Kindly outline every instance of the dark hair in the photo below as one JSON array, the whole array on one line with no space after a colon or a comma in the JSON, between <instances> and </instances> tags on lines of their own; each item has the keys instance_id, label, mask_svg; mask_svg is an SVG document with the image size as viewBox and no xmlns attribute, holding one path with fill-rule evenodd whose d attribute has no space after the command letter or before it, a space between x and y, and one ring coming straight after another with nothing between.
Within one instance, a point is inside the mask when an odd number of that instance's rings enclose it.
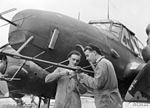
<instances>
[{"instance_id":1,"label":"dark hair","mask_svg":"<svg viewBox=\"0 0 150 108\"><path fill-rule=\"evenodd\" d=\"M148 24L146 28L146 34L149 35L150 31L150 24Z\"/></svg>"},{"instance_id":2,"label":"dark hair","mask_svg":"<svg viewBox=\"0 0 150 108\"><path fill-rule=\"evenodd\" d=\"M5 55L1 54L0 55L0 60L6 60L7 59Z\"/></svg>"},{"instance_id":3,"label":"dark hair","mask_svg":"<svg viewBox=\"0 0 150 108\"><path fill-rule=\"evenodd\" d=\"M92 44L89 44L85 47L84 52L87 50L91 51L95 51L99 54L102 55L101 50L96 46Z\"/></svg>"},{"instance_id":4,"label":"dark hair","mask_svg":"<svg viewBox=\"0 0 150 108\"><path fill-rule=\"evenodd\" d=\"M71 51L68 55L67 58L72 57L70 56L74 54L80 56L81 58L81 53L79 51L75 50Z\"/></svg>"}]
</instances>

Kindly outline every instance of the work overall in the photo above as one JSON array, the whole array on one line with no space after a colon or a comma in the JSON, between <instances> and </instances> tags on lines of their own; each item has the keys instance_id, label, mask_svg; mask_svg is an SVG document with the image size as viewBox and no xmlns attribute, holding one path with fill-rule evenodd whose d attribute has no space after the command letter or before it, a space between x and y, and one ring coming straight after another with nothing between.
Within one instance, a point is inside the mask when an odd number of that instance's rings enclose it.
<instances>
[{"instance_id":1,"label":"work overall","mask_svg":"<svg viewBox=\"0 0 150 108\"><path fill-rule=\"evenodd\" d=\"M96 64L94 71L95 71L94 76L95 77L92 77L86 74L82 73L79 75L79 79L81 83L85 84L85 86L91 90L93 94L94 95L96 108L121 108L122 101L118 88L118 84L115 72L113 66L111 62L104 58L99 58L99 59Z\"/></svg>"},{"instance_id":2,"label":"work overall","mask_svg":"<svg viewBox=\"0 0 150 108\"><path fill-rule=\"evenodd\" d=\"M48 75L46 78L46 82L50 82L56 79L58 80L57 85L57 89L56 93L55 100L54 108L81 108L81 102L80 97L79 90L81 90L84 88L80 89L76 80L69 75L61 76L60 78L59 73L59 72L63 71L67 71L67 69L59 68L57 68L57 70L53 72L54 73Z\"/></svg>"}]
</instances>

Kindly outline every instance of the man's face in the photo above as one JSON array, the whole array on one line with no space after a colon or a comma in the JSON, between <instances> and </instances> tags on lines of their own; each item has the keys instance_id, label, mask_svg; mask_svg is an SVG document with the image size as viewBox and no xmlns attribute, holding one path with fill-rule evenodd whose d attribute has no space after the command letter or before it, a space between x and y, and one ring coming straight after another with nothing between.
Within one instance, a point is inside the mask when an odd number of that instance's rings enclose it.
<instances>
[{"instance_id":1,"label":"man's face","mask_svg":"<svg viewBox=\"0 0 150 108\"><path fill-rule=\"evenodd\" d=\"M85 53L86 58L89 62L94 63L96 62L95 53L95 51L91 51L87 50L83 53Z\"/></svg>"},{"instance_id":2,"label":"man's face","mask_svg":"<svg viewBox=\"0 0 150 108\"><path fill-rule=\"evenodd\" d=\"M72 66L77 66L79 64L80 60L80 56L75 54L73 54L68 58L69 62L69 65Z\"/></svg>"}]
</instances>

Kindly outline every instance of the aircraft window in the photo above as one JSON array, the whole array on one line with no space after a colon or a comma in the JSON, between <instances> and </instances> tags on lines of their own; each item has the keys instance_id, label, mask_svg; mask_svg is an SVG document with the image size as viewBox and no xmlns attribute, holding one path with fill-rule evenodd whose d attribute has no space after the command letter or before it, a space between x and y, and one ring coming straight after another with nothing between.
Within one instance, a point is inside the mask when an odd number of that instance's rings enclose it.
<instances>
[{"instance_id":1,"label":"aircraft window","mask_svg":"<svg viewBox=\"0 0 150 108\"><path fill-rule=\"evenodd\" d=\"M121 43L128 48L133 51L134 51L132 44L130 40L130 37L128 31L124 28L123 30Z\"/></svg>"},{"instance_id":2,"label":"aircraft window","mask_svg":"<svg viewBox=\"0 0 150 108\"><path fill-rule=\"evenodd\" d=\"M136 38L135 37L135 41L137 45L140 50L141 51L144 47L144 46L141 41Z\"/></svg>"},{"instance_id":3,"label":"aircraft window","mask_svg":"<svg viewBox=\"0 0 150 108\"><path fill-rule=\"evenodd\" d=\"M141 56L143 55L141 53L144 47L144 45L139 41L137 41L138 46L140 51Z\"/></svg>"},{"instance_id":4,"label":"aircraft window","mask_svg":"<svg viewBox=\"0 0 150 108\"><path fill-rule=\"evenodd\" d=\"M19 43L27 41L26 40L25 36L26 38L26 32L20 31L13 31L15 32L11 32L9 39L9 42L10 40L11 44L15 44Z\"/></svg>"},{"instance_id":5,"label":"aircraft window","mask_svg":"<svg viewBox=\"0 0 150 108\"><path fill-rule=\"evenodd\" d=\"M126 36L124 36L123 41L125 44L126 46L127 44L127 40Z\"/></svg>"},{"instance_id":6,"label":"aircraft window","mask_svg":"<svg viewBox=\"0 0 150 108\"><path fill-rule=\"evenodd\" d=\"M141 56L142 58L142 56L141 52L144 47L143 44L135 37L133 35L131 41L134 48L135 53L139 54L139 56Z\"/></svg>"},{"instance_id":7,"label":"aircraft window","mask_svg":"<svg viewBox=\"0 0 150 108\"><path fill-rule=\"evenodd\" d=\"M101 24L92 24L95 26L99 29L108 30L109 32L110 24L111 23L105 23Z\"/></svg>"},{"instance_id":8,"label":"aircraft window","mask_svg":"<svg viewBox=\"0 0 150 108\"><path fill-rule=\"evenodd\" d=\"M139 51L136 44L132 38L131 41L131 42L133 46L134 50L135 53L138 54L139 54Z\"/></svg>"},{"instance_id":9,"label":"aircraft window","mask_svg":"<svg viewBox=\"0 0 150 108\"><path fill-rule=\"evenodd\" d=\"M120 25L116 24L113 24L111 28L111 32L114 34L118 37L120 36L121 29Z\"/></svg>"}]
</instances>

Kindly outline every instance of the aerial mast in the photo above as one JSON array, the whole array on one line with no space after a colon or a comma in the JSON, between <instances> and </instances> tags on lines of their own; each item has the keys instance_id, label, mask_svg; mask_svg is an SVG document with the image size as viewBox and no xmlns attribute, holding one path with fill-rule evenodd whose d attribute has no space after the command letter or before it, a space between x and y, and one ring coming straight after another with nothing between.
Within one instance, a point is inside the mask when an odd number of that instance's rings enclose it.
<instances>
[{"instance_id":1,"label":"aerial mast","mask_svg":"<svg viewBox=\"0 0 150 108\"><path fill-rule=\"evenodd\" d=\"M111 1L108 0L107 5L107 19L109 19L109 2Z\"/></svg>"},{"instance_id":2,"label":"aerial mast","mask_svg":"<svg viewBox=\"0 0 150 108\"><path fill-rule=\"evenodd\" d=\"M80 20L80 12L78 12L78 20Z\"/></svg>"}]
</instances>

